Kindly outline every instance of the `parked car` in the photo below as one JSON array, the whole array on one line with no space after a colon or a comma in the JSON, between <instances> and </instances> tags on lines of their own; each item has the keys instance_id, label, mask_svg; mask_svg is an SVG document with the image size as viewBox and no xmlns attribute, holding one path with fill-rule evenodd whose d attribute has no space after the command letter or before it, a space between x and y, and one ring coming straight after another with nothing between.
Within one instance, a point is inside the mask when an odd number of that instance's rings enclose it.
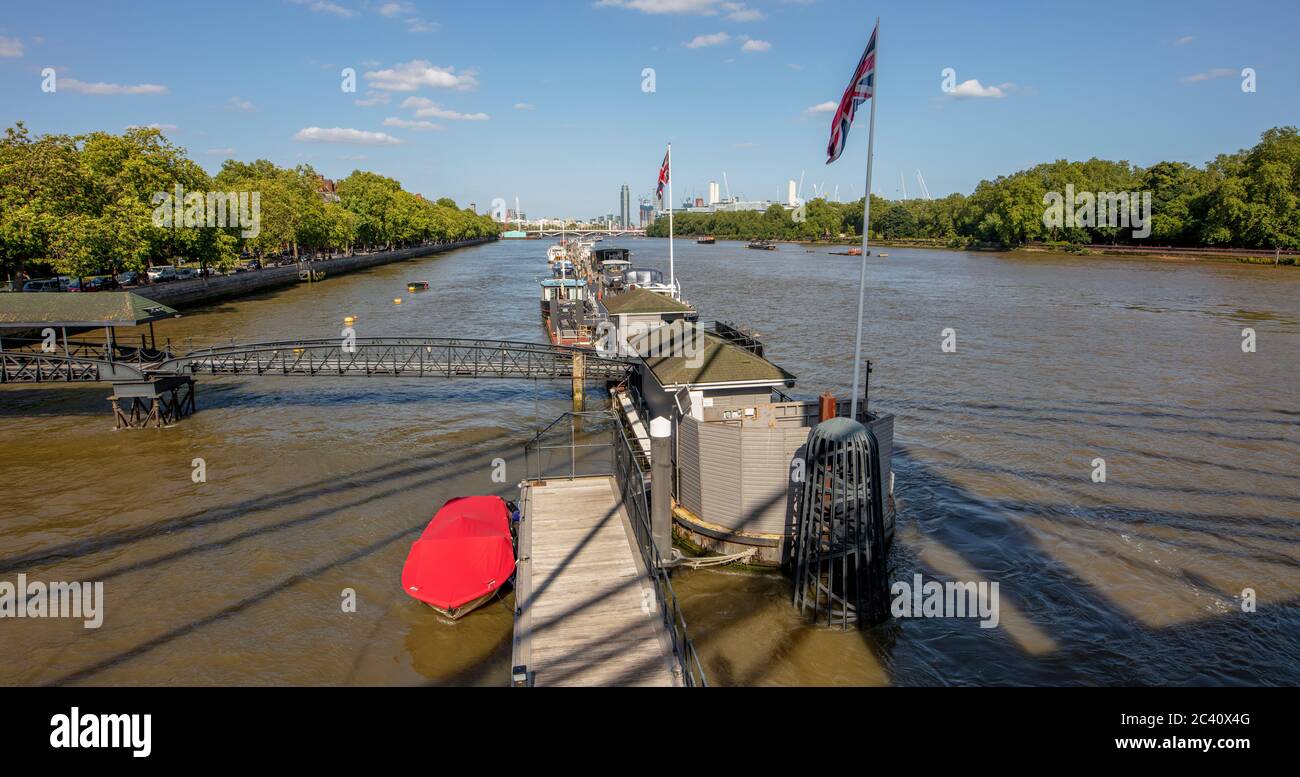
<instances>
[{"instance_id":1,"label":"parked car","mask_svg":"<svg viewBox=\"0 0 1300 777\"><path fill-rule=\"evenodd\" d=\"M61 280L57 278L51 279L40 279L30 280L25 283L22 288L22 292L59 292L64 290Z\"/></svg>"},{"instance_id":2,"label":"parked car","mask_svg":"<svg viewBox=\"0 0 1300 777\"><path fill-rule=\"evenodd\" d=\"M176 280L184 280L193 279L199 277L199 272L197 269L185 267L175 268Z\"/></svg>"},{"instance_id":3,"label":"parked car","mask_svg":"<svg viewBox=\"0 0 1300 777\"><path fill-rule=\"evenodd\" d=\"M148 277L153 282L163 282L177 280L177 268L170 266L151 267L148 271Z\"/></svg>"},{"instance_id":4,"label":"parked car","mask_svg":"<svg viewBox=\"0 0 1300 777\"><path fill-rule=\"evenodd\" d=\"M117 281L120 286L132 286L138 284L140 280L140 276L139 273L132 271L126 271L117 275Z\"/></svg>"},{"instance_id":5,"label":"parked car","mask_svg":"<svg viewBox=\"0 0 1300 777\"><path fill-rule=\"evenodd\" d=\"M85 291L107 291L119 289L119 284L112 276L99 276L87 280L85 284Z\"/></svg>"}]
</instances>

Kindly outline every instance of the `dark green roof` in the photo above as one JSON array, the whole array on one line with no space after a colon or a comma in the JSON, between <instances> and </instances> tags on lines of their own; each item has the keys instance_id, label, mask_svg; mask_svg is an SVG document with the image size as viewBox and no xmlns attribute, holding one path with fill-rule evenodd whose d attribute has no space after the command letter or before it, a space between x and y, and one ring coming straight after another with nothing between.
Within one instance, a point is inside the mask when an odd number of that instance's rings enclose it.
<instances>
[{"instance_id":1,"label":"dark green roof","mask_svg":"<svg viewBox=\"0 0 1300 777\"><path fill-rule=\"evenodd\" d=\"M659 356L643 357L643 361L663 387L690 385L695 386L731 383L750 383L793 384L795 376L763 358L707 332L704 336L703 356ZM651 332L634 339L631 346L640 353L643 346L654 343L655 334Z\"/></svg>"},{"instance_id":2,"label":"dark green roof","mask_svg":"<svg viewBox=\"0 0 1300 777\"><path fill-rule=\"evenodd\" d=\"M606 310L611 314L640 314L692 312L693 308L689 305L662 294L657 293L641 288L634 288L603 300Z\"/></svg>"},{"instance_id":3,"label":"dark green roof","mask_svg":"<svg viewBox=\"0 0 1300 777\"><path fill-rule=\"evenodd\" d=\"M175 316L178 312L169 307L129 292L45 293L28 292L20 293L0 293L0 326L11 328L131 326Z\"/></svg>"}]
</instances>

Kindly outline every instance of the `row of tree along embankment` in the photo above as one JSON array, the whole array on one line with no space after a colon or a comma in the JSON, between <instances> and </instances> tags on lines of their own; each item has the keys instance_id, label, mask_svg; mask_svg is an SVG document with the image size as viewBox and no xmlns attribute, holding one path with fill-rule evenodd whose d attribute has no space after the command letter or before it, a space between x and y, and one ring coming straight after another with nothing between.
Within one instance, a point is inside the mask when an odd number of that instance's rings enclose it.
<instances>
[{"instance_id":1,"label":"row of tree along embankment","mask_svg":"<svg viewBox=\"0 0 1300 777\"><path fill-rule=\"evenodd\" d=\"M326 279L339 275L381 265L423 257L457 249L491 242L497 238L477 238L458 242L425 245L406 249L368 253L291 265L271 267L229 275L148 285L132 289L137 294L176 309L199 306L218 300L257 293L302 282L304 272L323 273Z\"/></svg>"}]
</instances>

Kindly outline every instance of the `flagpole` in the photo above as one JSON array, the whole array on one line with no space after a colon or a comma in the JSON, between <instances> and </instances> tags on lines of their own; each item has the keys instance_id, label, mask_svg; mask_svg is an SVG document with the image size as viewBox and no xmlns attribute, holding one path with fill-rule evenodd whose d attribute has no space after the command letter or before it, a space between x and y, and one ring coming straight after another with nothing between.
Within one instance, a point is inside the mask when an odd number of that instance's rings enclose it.
<instances>
[{"instance_id":1,"label":"flagpole","mask_svg":"<svg viewBox=\"0 0 1300 777\"><path fill-rule=\"evenodd\" d=\"M878 16L875 29L876 47L875 55L876 65L873 76L869 130L868 155L866 170L866 185L864 201L863 250L861 261L859 298L851 407L851 418L857 421L860 395L863 327L864 322L865 300L870 218L870 198L872 186L872 170L874 154L874 131L878 93L879 31L880 21Z\"/></svg>"},{"instance_id":2,"label":"flagpole","mask_svg":"<svg viewBox=\"0 0 1300 777\"><path fill-rule=\"evenodd\" d=\"M671 143L669 143L667 155L668 163L668 202L669 224L670 232L669 236L670 266L670 288L673 289L672 294L676 297L675 273L674 260L674 245L673 234L674 230L673 215L673 196L672 179L673 179L672 170Z\"/></svg>"}]
</instances>

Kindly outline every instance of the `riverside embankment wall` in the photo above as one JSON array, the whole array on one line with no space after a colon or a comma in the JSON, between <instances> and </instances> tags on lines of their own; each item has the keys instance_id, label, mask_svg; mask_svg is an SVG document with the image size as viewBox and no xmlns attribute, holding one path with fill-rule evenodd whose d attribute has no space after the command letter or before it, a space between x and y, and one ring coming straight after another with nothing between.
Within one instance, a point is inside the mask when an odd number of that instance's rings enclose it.
<instances>
[{"instance_id":1,"label":"riverside embankment wall","mask_svg":"<svg viewBox=\"0 0 1300 777\"><path fill-rule=\"evenodd\" d=\"M131 289L136 294L177 309L199 305L222 299L256 293L300 282L299 267L295 264L222 276L170 282ZM422 257L490 242L496 238L481 238L460 242L365 254L311 262L305 266L315 272L325 272L327 280L338 275L380 265Z\"/></svg>"}]
</instances>

